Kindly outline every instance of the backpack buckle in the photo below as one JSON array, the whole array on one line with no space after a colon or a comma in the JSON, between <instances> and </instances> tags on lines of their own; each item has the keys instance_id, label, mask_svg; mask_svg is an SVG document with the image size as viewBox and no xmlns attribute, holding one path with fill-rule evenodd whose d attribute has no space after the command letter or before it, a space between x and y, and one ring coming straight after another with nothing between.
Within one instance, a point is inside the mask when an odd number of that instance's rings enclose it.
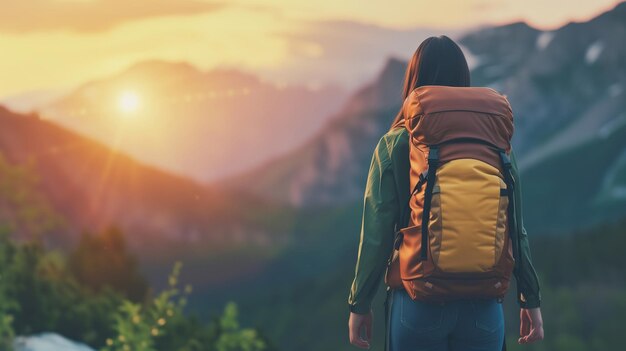
<instances>
[{"instance_id":1,"label":"backpack buckle","mask_svg":"<svg viewBox=\"0 0 626 351\"><path fill-rule=\"evenodd\" d=\"M419 174L419 179L411 195L413 196L419 192L420 192L423 186L426 182L427 181L427 177L428 169Z\"/></svg>"}]
</instances>

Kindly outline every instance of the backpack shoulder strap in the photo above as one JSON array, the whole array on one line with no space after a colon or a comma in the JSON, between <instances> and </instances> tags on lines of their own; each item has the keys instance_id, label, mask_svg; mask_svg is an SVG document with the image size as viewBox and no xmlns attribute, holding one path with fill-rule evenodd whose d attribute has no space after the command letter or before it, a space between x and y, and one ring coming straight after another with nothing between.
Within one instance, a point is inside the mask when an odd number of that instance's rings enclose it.
<instances>
[{"instance_id":1,"label":"backpack shoulder strap","mask_svg":"<svg viewBox=\"0 0 626 351\"><path fill-rule=\"evenodd\" d=\"M515 180L512 173L512 165L509 157L504 150L499 150L504 179L507 186L507 190L506 193L508 197L507 219L509 235L514 246L514 254L516 262L520 262L519 258L520 256L520 246L517 240L519 236L517 234L517 225L515 215L515 200L514 196L515 190Z\"/></svg>"}]
</instances>

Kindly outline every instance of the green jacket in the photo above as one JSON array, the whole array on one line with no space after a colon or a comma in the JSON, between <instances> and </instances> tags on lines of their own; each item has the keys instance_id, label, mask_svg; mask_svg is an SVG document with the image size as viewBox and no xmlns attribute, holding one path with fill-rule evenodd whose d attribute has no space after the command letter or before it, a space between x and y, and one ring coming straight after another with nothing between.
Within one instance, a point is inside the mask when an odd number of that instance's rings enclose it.
<instances>
[{"instance_id":1,"label":"green jacket","mask_svg":"<svg viewBox=\"0 0 626 351\"><path fill-rule=\"evenodd\" d=\"M385 273L387 261L393 251L394 224L399 221L400 214L409 199L409 137L406 128L395 128L381 137L373 153L365 190L359 248L354 279L351 286L348 301L350 311L362 314L369 313L371 304ZM540 295L538 279L532 263L527 234L522 222L521 185L514 155L511 151L511 159L513 167L513 175L517 185L515 189L515 204L521 255L521 259L517 259L514 272L517 282L517 294L518 302L522 308L534 308L540 306Z\"/></svg>"}]
</instances>

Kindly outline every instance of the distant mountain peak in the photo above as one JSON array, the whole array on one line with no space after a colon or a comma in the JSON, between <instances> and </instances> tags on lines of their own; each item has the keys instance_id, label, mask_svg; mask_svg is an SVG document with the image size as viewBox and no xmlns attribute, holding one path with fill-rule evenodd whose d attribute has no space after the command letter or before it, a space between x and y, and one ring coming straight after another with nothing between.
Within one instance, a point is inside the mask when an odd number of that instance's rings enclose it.
<instances>
[{"instance_id":1,"label":"distant mountain peak","mask_svg":"<svg viewBox=\"0 0 626 351\"><path fill-rule=\"evenodd\" d=\"M259 78L255 75L240 69L224 67L216 67L205 71L194 65L185 61L171 61L155 59L136 62L116 75L117 78L142 78L167 77L167 79L189 79L193 81L197 81L207 78L210 80L219 81L223 84L228 84L234 82L253 84L259 84Z\"/></svg>"},{"instance_id":2,"label":"distant mountain peak","mask_svg":"<svg viewBox=\"0 0 626 351\"><path fill-rule=\"evenodd\" d=\"M498 28L504 29L517 30L520 30L540 31L540 30L528 24L527 22L523 21L517 21L504 25Z\"/></svg>"},{"instance_id":3,"label":"distant mountain peak","mask_svg":"<svg viewBox=\"0 0 626 351\"><path fill-rule=\"evenodd\" d=\"M345 100L345 91L326 87L312 89L297 85L279 86L233 66L204 70L186 62L174 62L159 60L137 62L116 75L86 83L67 95L47 105L42 111L43 115L55 122L111 145L110 135L120 128L122 113L119 108L119 97L127 91L134 94L143 104L135 116L135 123L125 125L126 139L115 142L120 149L141 160L177 173L190 175L200 181L211 181L243 170L286 151L310 137ZM244 151L261 144L261 149L251 153ZM289 135L278 141L274 135ZM144 133L148 124L152 133ZM308 128L300 128L303 122Z\"/></svg>"},{"instance_id":4,"label":"distant mountain peak","mask_svg":"<svg viewBox=\"0 0 626 351\"><path fill-rule=\"evenodd\" d=\"M610 10L606 12L599 16L600 18L605 17L609 18L613 20L626 21L626 1L625 1L618 4Z\"/></svg>"},{"instance_id":5,"label":"distant mountain peak","mask_svg":"<svg viewBox=\"0 0 626 351\"><path fill-rule=\"evenodd\" d=\"M359 89L343 108L342 113L352 114L367 111L376 111L388 108L390 105L395 106L401 102L401 93L403 81L407 63L395 57L388 57L382 69L374 79L370 83Z\"/></svg>"},{"instance_id":6,"label":"distant mountain peak","mask_svg":"<svg viewBox=\"0 0 626 351\"><path fill-rule=\"evenodd\" d=\"M25 118L40 119L40 117L39 113L35 111L27 113L23 113L17 114L19 113L1 104L0 105L0 115L18 115L22 117L20 118Z\"/></svg>"},{"instance_id":7,"label":"distant mountain peak","mask_svg":"<svg viewBox=\"0 0 626 351\"><path fill-rule=\"evenodd\" d=\"M182 61L171 61L156 59L146 60L137 62L129 66L128 68L121 72L121 74L128 74L128 73L145 71L154 72L158 72L164 70L172 71L173 70L186 71L190 71L197 72L198 70L196 67L188 62Z\"/></svg>"},{"instance_id":8,"label":"distant mountain peak","mask_svg":"<svg viewBox=\"0 0 626 351\"><path fill-rule=\"evenodd\" d=\"M488 27L480 29L467 35L461 39L461 44L469 38L477 38L484 41L485 38L494 40L509 37L520 38L535 37L542 31L531 26L527 23L523 21L514 22L494 27ZM516 44L513 41L511 45Z\"/></svg>"},{"instance_id":9,"label":"distant mountain peak","mask_svg":"<svg viewBox=\"0 0 626 351\"><path fill-rule=\"evenodd\" d=\"M398 71L405 71L407 62L405 60L392 56L388 56L383 67L378 76L380 78L386 76L392 75L396 75Z\"/></svg>"}]
</instances>

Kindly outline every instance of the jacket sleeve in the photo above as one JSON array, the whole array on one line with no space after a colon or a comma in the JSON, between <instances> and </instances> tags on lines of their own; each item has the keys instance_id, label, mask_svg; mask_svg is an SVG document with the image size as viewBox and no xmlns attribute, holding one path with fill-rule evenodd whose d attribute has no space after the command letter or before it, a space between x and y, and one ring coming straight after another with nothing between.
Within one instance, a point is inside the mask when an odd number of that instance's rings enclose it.
<instances>
[{"instance_id":1,"label":"jacket sleeve","mask_svg":"<svg viewBox=\"0 0 626 351\"><path fill-rule=\"evenodd\" d=\"M351 287L348 299L349 311L365 315L370 311L372 302L382 279L386 266L387 260L392 251L393 243L393 230L397 215L399 211L395 184L387 144L383 136L379 142L373 154L368 174L364 197L360 240L354 278Z\"/></svg>"},{"instance_id":2,"label":"jacket sleeve","mask_svg":"<svg viewBox=\"0 0 626 351\"><path fill-rule=\"evenodd\" d=\"M520 251L520 257L517 259L515 273L517 284L517 296L518 302L521 308L533 308L540 307L540 302L541 298L538 278L532 263L532 259L529 245L528 236L523 224L522 201L522 196L521 183L515 157L511 150L511 159L513 174L516 186L514 190L515 212L518 240Z\"/></svg>"}]
</instances>

